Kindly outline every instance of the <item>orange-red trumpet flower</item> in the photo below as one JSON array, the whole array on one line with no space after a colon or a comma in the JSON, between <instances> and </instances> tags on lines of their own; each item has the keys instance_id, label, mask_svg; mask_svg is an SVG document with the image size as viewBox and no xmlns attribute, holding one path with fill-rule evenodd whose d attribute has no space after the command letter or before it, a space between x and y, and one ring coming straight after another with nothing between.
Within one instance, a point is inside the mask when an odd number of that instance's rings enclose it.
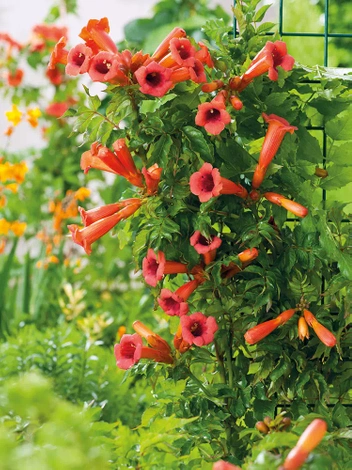
<instances>
[{"instance_id":1,"label":"orange-red trumpet flower","mask_svg":"<svg viewBox=\"0 0 352 470\"><path fill-rule=\"evenodd\" d=\"M318 322L314 315L309 311L308 310L304 310L303 314L305 319L309 326L311 326L315 332L322 343L329 347L333 347L335 346L337 341L335 336L328 329Z\"/></svg>"},{"instance_id":2,"label":"orange-red trumpet flower","mask_svg":"<svg viewBox=\"0 0 352 470\"><path fill-rule=\"evenodd\" d=\"M293 316L297 309L290 309L283 312L274 319L261 323L250 329L245 333L244 337L247 343L251 344L251 345L255 344L263 339L276 329L279 326L284 324Z\"/></svg>"}]
</instances>

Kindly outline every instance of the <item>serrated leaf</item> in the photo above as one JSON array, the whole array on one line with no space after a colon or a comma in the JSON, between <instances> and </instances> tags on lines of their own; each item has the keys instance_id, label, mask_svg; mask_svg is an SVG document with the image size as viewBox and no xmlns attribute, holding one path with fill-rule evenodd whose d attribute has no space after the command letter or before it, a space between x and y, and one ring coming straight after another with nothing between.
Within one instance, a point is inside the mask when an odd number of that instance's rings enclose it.
<instances>
[{"instance_id":1,"label":"serrated leaf","mask_svg":"<svg viewBox=\"0 0 352 470\"><path fill-rule=\"evenodd\" d=\"M325 129L328 136L335 140L347 140L351 139L352 131L352 106L348 109L339 114L336 118L331 120L326 124Z\"/></svg>"}]
</instances>

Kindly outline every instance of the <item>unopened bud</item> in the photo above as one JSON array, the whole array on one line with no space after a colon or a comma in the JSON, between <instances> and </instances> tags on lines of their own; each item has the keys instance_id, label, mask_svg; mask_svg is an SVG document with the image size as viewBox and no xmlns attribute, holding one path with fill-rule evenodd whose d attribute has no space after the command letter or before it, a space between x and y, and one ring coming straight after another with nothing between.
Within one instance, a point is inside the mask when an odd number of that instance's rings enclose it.
<instances>
[{"instance_id":1,"label":"unopened bud","mask_svg":"<svg viewBox=\"0 0 352 470\"><path fill-rule=\"evenodd\" d=\"M269 431L269 427L262 421L260 421L256 423L255 426L257 430L264 434L267 434Z\"/></svg>"},{"instance_id":2,"label":"unopened bud","mask_svg":"<svg viewBox=\"0 0 352 470\"><path fill-rule=\"evenodd\" d=\"M322 178L326 178L328 176L328 172L327 170L322 168L317 167L315 168L315 172L314 174L319 177Z\"/></svg>"}]
</instances>

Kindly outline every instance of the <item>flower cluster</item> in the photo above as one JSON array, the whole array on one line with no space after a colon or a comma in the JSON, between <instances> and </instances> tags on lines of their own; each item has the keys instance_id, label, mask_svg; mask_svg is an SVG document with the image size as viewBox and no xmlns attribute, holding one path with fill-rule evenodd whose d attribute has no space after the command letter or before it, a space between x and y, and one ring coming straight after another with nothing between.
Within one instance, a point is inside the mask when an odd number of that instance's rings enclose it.
<instances>
[{"instance_id":1,"label":"flower cluster","mask_svg":"<svg viewBox=\"0 0 352 470\"><path fill-rule=\"evenodd\" d=\"M156 163L148 168L144 167L140 171L136 166L130 151L124 139L119 139L113 143L113 151L97 142L93 143L89 151L83 153L81 160L81 168L86 173L93 168L108 172L122 176L133 185L142 189L142 194L145 198L156 194L161 175L162 169ZM137 198L131 198L111 204L86 211L82 208L79 208L84 226L81 230L79 226L73 224L68 226L72 236L73 241L83 247L88 255L91 253L91 244L99 239L113 228L122 220L126 219L134 214L146 200L142 197Z\"/></svg>"},{"instance_id":2,"label":"flower cluster","mask_svg":"<svg viewBox=\"0 0 352 470\"><path fill-rule=\"evenodd\" d=\"M53 71L58 64L64 64L66 74L73 76L88 73L92 81L108 83L121 86L138 85L141 93L157 97L162 97L177 83L184 81L191 80L196 83L202 83L206 81L204 66L213 67L213 63L207 48L204 44L200 43L195 47L186 36L186 32L181 28L176 27L165 39L151 56L140 52L133 54L129 50L119 51L109 35L110 30L108 18L97 20L93 19L88 22L87 26L83 28L79 35L84 41L69 50L65 49L66 45L65 35L58 41L52 54L48 69Z\"/></svg>"},{"instance_id":3,"label":"flower cluster","mask_svg":"<svg viewBox=\"0 0 352 470\"><path fill-rule=\"evenodd\" d=\"M303 309L303 316L299 317L298 326L298 335L302 342L305 338L309 339L308 325L312 327L315 332L322 343L328 347L334 347L337 341L335 336L328 329L318 322L314 315L309 310ZM299 309L290 309L283 312L274 319L263 322L250 329L245 333L244 338L248 344L253 345L260 341L270 334L278 327L285 324Z\"/></svg>"},{"instance_id":4,"label":"flower cluster","mask_svg":"<svg viewBox=\"0 0 352 470\"><path fill-rule=\"evenodd\" d=\"M11 110L5 112L6 118L11 125L5 130L4 135L11 136L13 132L15 127L23 120L24 114L17 106L13 104ZM28 108L26 111L26 120L30 125L30 126L34 128L38 126L39 122L39 118L40 118L42 114L38 106L33 108Z\"/></svg>"},{"instance_id":5,"label":"flower cluster","mask_svg":"<svg viewBox=\"0 0 352 470\"><path fill-rule=\"evenodd\" d=\"M18 193L18 186L24 182L25 176L28 170L27 166L24 161L13 164L7 161L5 161L3 157L0 157L0 209L3 209L6 205L7 201L6 194L7 191L14 194ZM15 236L19 237L23 235L26 229L26 223L18 220L9 222L5 217L0 219L0 254L4 251L6 244L6 238L11 231Z\"/></svg>"}]
</instances>

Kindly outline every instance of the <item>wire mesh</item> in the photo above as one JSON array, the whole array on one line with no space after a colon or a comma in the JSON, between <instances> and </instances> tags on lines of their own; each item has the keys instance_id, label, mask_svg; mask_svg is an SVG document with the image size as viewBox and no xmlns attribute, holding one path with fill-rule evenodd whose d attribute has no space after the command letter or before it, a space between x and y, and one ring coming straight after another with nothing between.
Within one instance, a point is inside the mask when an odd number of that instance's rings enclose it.
<instances>
[{"instance_id":1,"label":"wire mesh","mask_svg":"<svg viewBox=\"0 0 352 470\"><path fill-rule=\"evenodd\" d=\"M279 35L283 38L287 37L298 38L321 38L324 44L323 48L324 52L323 59L323 63L317 65L329 66L330 48L332 44L331 39L336 38L349 40L352 39L352 33L336 32L330 32L330 2L333 0L322 0L323 4L323 32L318 32L310 31L306 32L302 31L289 31L285 30L285 18L289 17L289 6L287 0L279 0L278 9L278 15L277 28ZM322 160L322 165L325 169L327 165L327 147L328 139L324 126L310 126L306 129L311 132L320 132L322 136L321 140ZM235 38L238 34L237 29L237 22L234 16L233 23L233 34ZM290 406L289 404L277 404L277 413ZM322 202L324 208L325 206L327 197L327 193L325 189L322 190ZM321 285L321 292L324 294L326 282L324 276L322 276ZM352 402L346 399L343 402L344 406L352 407ZM330 403L326 405L334 408L336 400L332 399ZM309 83L318 83L320 80L308 80ZM274 32L267 32L268 37L274 35ZM314 406L313 403L309 405L313 410ZM347 66L352 68L352 63L349 63ZM233 5L236 6L236 0L233 0ZM324 303L324 297L322 294L322 303ZM297 219L288 219L289 222ZM308 14L308 9L306 12L301 12ZM344 222L349 223L346 219Z\"/></svg>"}]
</instances>

